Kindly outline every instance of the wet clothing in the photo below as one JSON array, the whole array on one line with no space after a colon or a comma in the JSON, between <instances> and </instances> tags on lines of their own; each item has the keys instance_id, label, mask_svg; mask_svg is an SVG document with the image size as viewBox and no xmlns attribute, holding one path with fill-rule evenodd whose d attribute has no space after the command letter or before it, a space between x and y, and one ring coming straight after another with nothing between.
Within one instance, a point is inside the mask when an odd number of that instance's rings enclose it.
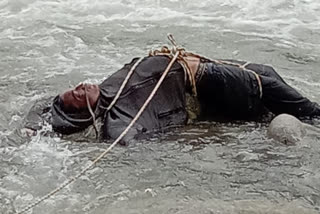
<instances>
[{"instance_id":1,"label":"wet clothing","mask_svg":"<svg viewBox=\"0 0 320 214\"><path fill-rule=\"evenodd\" d=\"M106 113L106 109L112 101L119 89L127 74L138 59L134 59L99 85L100 91L100 95L97 106L94 112L96 117L102 119L103 125L102 129L104 138L116 139L128 125L135 116L157 83L160 77L170 62L169 58L165 56L145 57L136 68L134 72L130 78L121 95L110 111ZM147 131L160 130L170 126L185 124L187 117L185 105L186 81L184 71L180 64L175 61L168 74L153 98L147 107L125 138L127 142L136 135ZM52 125L54 130L64 134L68 134L80 131L86 128L93 123L91 115L82 113L64 113L59 96L54 99L52 110Z\"/></svg>"},{"instance_id":2,"label":"wet clothing","mask_svg":"<svg viewBox=\"0 0 320 214\"><path fill-rule=\"evenodd\" d=\"M320 106L304 97L293 88L288 85L275 71L272 67L259 64L248 63L245 68L252 70L259 75L262 87L262 96L260 99L260 92L258 80L254 73L245 70L237 66L222 64L218 64L214 62L202 62L204 68L196 73L198 98L201 104L202 112L202 117L206 118L211 117L222 117L228 119L253 119L260 116L268 110L275 114L287 113L298 117L311 116L320 116ZM229 60L231 62L235 62L241 65L246 63L241 61Z\"/></svg>"},{"instance_id":3,"label":"wet clothing","mask_svg":"<svg viewBox=\"0 0 320 214\"><path fill-rule=\"evenodd\" d=\"M300 117L320 115L320 108L318 104L312 102L298 93L295 89L286 84L284 80L269 66L250 63L245 67L252 70L259 76L262 87L262 98L260 94L259 83L257 77L254 73L246 71L236 66L223 64L202 60L196 75L196 84L198 100L200 104L201 112L200 118L208 119L213 118L246 119L253 119L269 111L276 114L287 113ZM94 112L96 118L100 118L103 124L102 129L104 138L117 138L128 125L142 106L170 62L169 58L164 56L145 57L135 70L124 89L120 97L111 110L107 112L106 109L115 96L127 74L138 59L134 59L99 85L100 93L97 106ZM147 131L162 130L171 126L187 124L187 114L186 93L192 91L181 65L175 62L156 94L134 126L125 137L123 141L127 142L138 134ZM94 122L89 112L79 112L67 113L63 111L63 103L58 95L54 100L50 111L52 116L50 122L55 131L64 134L71 134L85 129ZM229 60L243 65L245 62Z\"/></svg>"},{"instance_id":4,"label":"wet clothing","mask_svg":"<svg viewBox=\"0 0 320 214\"><path fill-rule=\"evenodd\" d=\"M46 124L50 124L51 122L52 115L51 110L52 102L54 98L55 97L46 97L44 98L36 101L33 105L31 109L25 118L24 121L23 127L29 129L37 131L42 129L45 125Z\"/></svg>"}]
</instances>

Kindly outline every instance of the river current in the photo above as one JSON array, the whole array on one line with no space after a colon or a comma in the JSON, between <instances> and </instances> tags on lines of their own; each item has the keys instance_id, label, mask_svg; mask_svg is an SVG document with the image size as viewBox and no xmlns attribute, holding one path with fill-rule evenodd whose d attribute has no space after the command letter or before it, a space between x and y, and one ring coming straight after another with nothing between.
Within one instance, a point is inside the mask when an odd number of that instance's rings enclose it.
<instances>
[{"instance_id":1,"label":"river current","mask_svg":"<svg viewBox=\"0 0 320 214\"><path fill-rule=\"evenodd\" d=\"M99 83L136 56L144 56L153 48L158 48L167 43L166 35L171 32L178 42L188 50L213 58L229 58L273 65L287 82L313 101L320 102L320 2L315 0L210 0L129 0L114 1L102 0L0 0L0 205L0 213L12 214L38 199L78 172L109 146L104 143L99 143L90 138L73 139L39 135L29 138L22 136L19 131L24 118L36 100L55 95L82 81ZM205 122L152 136L146 140L136 142L127 146L117 146L93 168L74 183L29 211L28 214L84 213L91 214L114 213L158 213L249 214L274 213L281 214L320 213L320 133L310 131L304 139L295 145L284 145L269 139L266 134L268 124L236 121L232 123Z\"/></svg>"}]
</instances>

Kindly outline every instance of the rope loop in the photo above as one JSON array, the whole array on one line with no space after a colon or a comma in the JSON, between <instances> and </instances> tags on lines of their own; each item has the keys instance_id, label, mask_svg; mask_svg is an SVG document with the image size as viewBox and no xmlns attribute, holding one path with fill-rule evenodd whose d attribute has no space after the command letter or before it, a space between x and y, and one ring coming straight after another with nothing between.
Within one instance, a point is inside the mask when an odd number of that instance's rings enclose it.
<instances>
[{"instance_id":1,"label":"rope loop","mask_svg":"<svg viewBox=\"0 0 320 214\"><path fill-rule=\"evenodd\" d=\"M186 52L184 48L177 45L177 43L172 34L169 33L167 36L168 40L171 42L172 46L171 50L166 46L161 46L163 47L159 50L152 50L149 52L149 56L163 55L166 56L170 57L172 59L177 53L177 61L182 67L186 75L185 75L189 80L192 89L192 93L195 98L197 94L195 76L191 71L185 59L185 57L189 56L193 56L193 54L191 53Z\"/></svg>"}]
</instances>

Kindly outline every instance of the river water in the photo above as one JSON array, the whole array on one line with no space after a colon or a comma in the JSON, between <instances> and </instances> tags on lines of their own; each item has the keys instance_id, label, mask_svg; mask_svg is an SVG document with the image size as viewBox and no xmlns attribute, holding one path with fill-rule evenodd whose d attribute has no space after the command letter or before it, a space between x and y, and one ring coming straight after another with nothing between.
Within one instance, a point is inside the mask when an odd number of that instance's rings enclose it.
<instances>
[{"instance_id":1,"label":"river water","mask_svg":"<svg viewBox=\"0 0 320 214\"><path fill-rule=\"evenodd\" d=\"M76 174L109 145L90 139L63 139L47 136L23 137L19 133L24 117L36 100L55 95L82 81L98 83L136 56L144 56L152 49L168 43L166 33L172 33L178 42L187 49L210 57L240 59L273 65L286 81L312 100L320 103L320 2L315 0L217 0L213 1L205 0L129 0L114 1L90 0L0 0L0 187L0 213L9 214L14 213L49 192L71 176ZM248 213L252 214L271 213L289 214L296 213L320 213L320 133L311 132L298 144L289 146L280 144L266 137L267 124L250 122L219 123L211 122L181 128L165 134L159 134L127 146L118 146L92 169L74 183L28 212L33 214L48 213L86 213L91 214L114 213L192 213L215 214Z\"/></svg>"}]
</instances>

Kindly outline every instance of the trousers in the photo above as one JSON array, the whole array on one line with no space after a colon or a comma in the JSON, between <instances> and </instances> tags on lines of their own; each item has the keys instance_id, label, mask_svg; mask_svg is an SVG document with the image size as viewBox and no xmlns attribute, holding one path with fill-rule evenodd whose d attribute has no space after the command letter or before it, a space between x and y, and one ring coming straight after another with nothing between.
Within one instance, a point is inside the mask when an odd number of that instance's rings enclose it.
<instances>
[{"instance_id":1,"label":"trousers","mask_svg":"<svg viewBox=\"0 0 320 214\"><path fill-rule=\"evenodd\" d=\"M291 114L297 117L313 116L320 116L320 105L303 96L295 89L286 83L280 75L270 66L259 64L250 63L245 67L258 74L262 87L262 98L260 95L258 80L254 74L236 66L225 64L219 64L212 62L206 62L204 68L198 76L197 83L197 91L199 100L203 114L211 116L216 115L224 117L225 116L231 119L250 119L254 117L259 116L269 111L277 115L283 113ZM246 62L236 62L241 64Z\"/></svg>"}]
</instances>

